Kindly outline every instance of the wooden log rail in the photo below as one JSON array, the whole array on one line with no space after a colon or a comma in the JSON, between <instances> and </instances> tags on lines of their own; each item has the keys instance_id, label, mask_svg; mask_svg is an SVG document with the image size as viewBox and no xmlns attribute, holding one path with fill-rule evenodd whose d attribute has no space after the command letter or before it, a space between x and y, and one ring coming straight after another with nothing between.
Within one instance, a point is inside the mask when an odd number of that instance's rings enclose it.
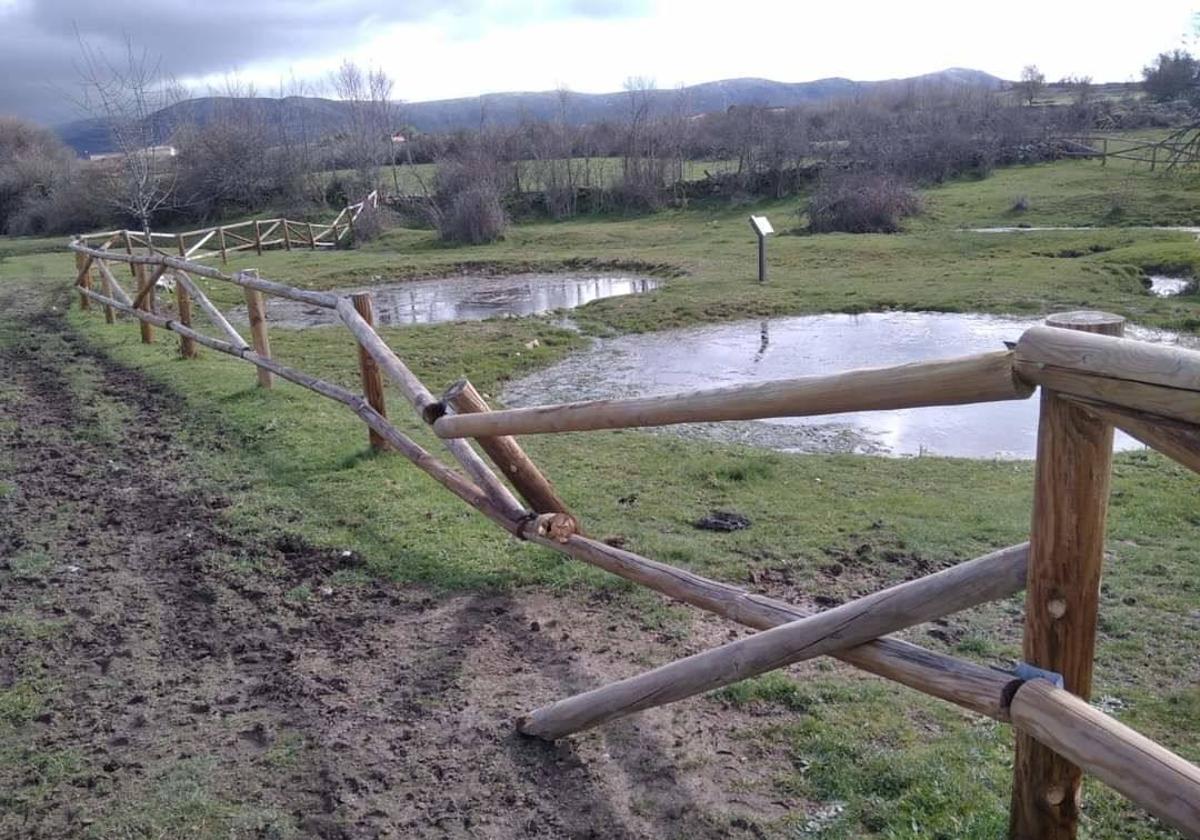
<instances>
[{"instance_id":1,"label":"wooden log rail","mask_svg":"<svg viewBox=\"0 0 1200 840\"><path fill-rule=\"evenodd\" d=\"M676 394L619 400L603 400L441 417L434 424L435 433L444 438L481 437L669 425L678 423L758 419L789 416L811 416L858 411L881 410L1024 399L1032 395L1034 387L1014 376L1012 352L1002 351L958 358L852 371L825 376L816 376Z\"/></svg>"},{"instance_id":2,"label":"wooden log rail","mask_svg":"<svg viewBox=\"0 0 1200 840\"><path fill-rule=\"evenodd\" d=\"M242 271L230 275L188 259L188 243L176 242L177 257L148 245L144 254L108 250L114 242L150 241L116 232L98 249L77 240L76 289L80 298L129 315L148 327L173 331L188 341L247 361L263 371L346 405L369 427L375 441L398 453L511 535L567 555L675 599L766 632L534 711L518 724L524 733L553 738L644 708L650 708L812 656L827 655L986 716L1012 723L1019 733L1068 767L1091 773L1187 836L1200 837L1200 769L1086 704L1086 686L1071 685L1073 669L1094 654L1087 634L1059 666L1068 677L1067 690L947 656L886 636L891 632L1027 588L1027 598L1045 600L1052 621L1072 610L1055 608L1055 590L1040 594L1048 558L1072 557L1079 541L1053 550L1058 521L1078 526L1078 517L1034 521L1034 544L1014 546L817 615L583 536L577 520L510 434L765 416L934 405L1028 397L1037 386L1043 387L1043 421L1061 415L1099 430L1121 428L1194 470L1200 465L1200 353L1049 327L1027 330L1013 352L773 383L753 389L724 389L651 401L618 401L493 413L465 381L437 400L371 327L369 301L292 288ZM366 397L274 361L263 343L249 346L190 277L194 275L241 285L249 295L272 294L335 310L358 342ZM1078 809L1054 809L1073 800L1072 775L1060 791L1018 764L1013 807L1011 837L1073 837ZM156 312L145 282L136 301L126 293L106 263L124 261L143 279L148 266L174 271L179 292L198 305L229 340L207 336L190 326L190 314L173 320ZM381 371L446 441L467 475L446 466L387 421L377 378ZM1107 461L1089 473L1086 453L1064 456L1059 447L1078 444L1076 433L1049 426L1039 434L1039 474L1055 457L1080 468L1097 489L1060 487L1057 476L1038 492L1077 492L1080 501L1096 499L1107 483ZM535 511L526 511L462 437L475 437ZM1050 321L1076 331L1107 328L1077 313ZM286 236L311 247L318 235L301 236L293 227ZM93 269L99 273L103 292L93 289Z\"/></svg>"}]
</instances>

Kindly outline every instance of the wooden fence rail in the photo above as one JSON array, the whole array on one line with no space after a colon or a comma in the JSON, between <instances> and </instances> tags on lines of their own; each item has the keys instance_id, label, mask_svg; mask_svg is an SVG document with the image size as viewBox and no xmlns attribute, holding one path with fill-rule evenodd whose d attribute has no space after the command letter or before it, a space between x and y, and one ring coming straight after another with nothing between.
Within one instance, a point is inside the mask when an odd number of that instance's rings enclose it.
<instances>
[{"instance_id":1,"label":"wooden fence rail","mask_svg":"<svg viewBox=\"0 0 1200 840\"><path fill-rule=\"evenodd\" d=\"M1012 838L1070 838L1077 832L1079 776L1088 771L1187 836L1200 837L1200 769L1088 705L1113 427L1122 428L1185 466L1200 471L1200 353L1117 338L1122 319L1093 313L1066 313L1025 332L1013 351L683 395L493 411L467 381L437 399L374 329L370 295L348 297L296 288L244 271L228 274L196 261L212 240L259 248L271 242L314 248L323 233L282 219L254 225L254 239L240 233L248 224L176 236L173 254L154 246L156 237L121 231L72 242L79 299L122 315L255 365L266 387L274 376L349 407L369 428L371 445L399 454L514 537L554 550L676 599L765 632L535 710L517 720L520 732L552 739L814 656L826 655L1013 726L1018 734L1010 828ZM1042 388L1032 540L816 614L586 537L581 523L512 435L1026 398ZM887 633L1009 595L1026 590L1025 662L1012 671L989 668L891 638ZM358 344L362 395L273 360L263 296L288 298L335 311ZM448 466L389 422L383 396L383 380L390 381L424 422L431 424L462 471ZM248 343L206 295L196 277L241 286L248 300L252 338ZM173 275L176 312L163 311L152 280ZM127 294L110 265L125 262L140 285L136 299ZM192 324L192 302L223 337L208 336ZM345 210L329 228L350 227L354 214ZM475 438L500 474L477 453L467 438Z\"/></svg>"}]
</instances>

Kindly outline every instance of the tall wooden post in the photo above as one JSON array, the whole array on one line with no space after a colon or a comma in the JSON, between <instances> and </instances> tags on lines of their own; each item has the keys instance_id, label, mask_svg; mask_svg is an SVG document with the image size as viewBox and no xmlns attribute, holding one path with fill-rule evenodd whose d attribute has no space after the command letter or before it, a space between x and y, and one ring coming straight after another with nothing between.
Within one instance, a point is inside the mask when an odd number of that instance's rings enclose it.
<instances>
[{"instance_id":1,"label":"tall wooden post","mask_svg":"<svg viewBox=\"0 0 1200 840\"><path fill-rule=\"evenodd\" d=\"M147 286L154 282L149 276L143 264L132 265L137 282L137 287L139 300L138 308L148 312L153 312L155 308L154 303L155 292L153 288L147 290ZM149 344L154 342L154 327L146 321L139 320L141 339L142 343Z\"/></svg>"},{"instance_id":2,"label":"tall wooden post","mask_svg":"<svg viewBox=\"0 0 1200 840\"><path fill-rule=\"evenodd\" d=\"M177 281L174 289L179 323L187 327L192 327L192 303L190 294L184 284ZM198 351L197 344L193 338L181 334L180 339L180 353L182 358L187 359L196 358ZM177 239L177 246L181 257L185 257L186 249L183 236L179 235Z\"/></svg>"},{"instance_id":3,"label":"tall wooden post","mask_svg":"<svg viewBox=\"0 0 1200 840\"><path fill-rule=\"evenodd\" d=\"M1043 388L1040 407L1023 648L1026 663L1062 675L1065 689L1086 700L1090 696L1113 445L1113 426ZM1009 836L1014 840L1071 840L1075 837L1080 808L1081 769L1025 734L1017 733ZM1046 319L1051 326L1117 336L1123 333L1124 318L1100 312L1070 312Z\"/></svg>"},{"instance_id":4,"label":"tall wooden post","mask_svg":"<svg viewBox=\"0 0 1200 840\"><path fill-rule=\"evenodd\" d=\"M255 289L244 288L253 347L256 353L265 358L270 358L270 348L266 320L265 303L262 293ZM272 388L273 382L273 373L260 367L256 367L259 386L266 389Z\"/></svg>"},{"instance_id":5,"label":"tall wooden post","mask_svg":"<svg viewBox=\"0 0 1200 840\"><path fill-rule=\"evenodd\" d=\"M223 265L227 264L227 250L224 227L218 227L217 230L218 243L220 252L221 261Z\"/></svg>"},{"instance_id":6,"label":"tall wooden post","mask_svg":"<svg viewBox=\"0 0 1200 840\"><path fill-rule=\"evenodd\" d=\"M290 239L289 222L285 217L281 222L283 233L283 237L285 246L285 250L290 251L291 249L291 239Z\"/></svg>"},{"instance_id":7,"label":"tall wooden post","mask_svg":"<svg viewBox=\"0 0 1200 840\"><path fill-rule=\"evenodd\" d=\"M316 240L313 225L310 221L307 225L307 228L310 250L316 250Z\"/></svg>"},{"instance_id":8,"label":"tall wooden post","mask_svg":"<svg viewBox=\"0 0 1200 840\"><path fill-rule=\"evenodd\" d=\"M257 255L262 256L262 248L261 225L259 221L255 219L254 224L254 242Z\"/></svg>"},{"instance_id":9,"label":"tall wooden post","mask_svg":"<svg viewBox=\"0 0 1200 840\"><path fill-rule=\"evenodd\" d=\"M360 369L364 394L370 406L383 416L387 417L384 397L382 376L374 359L360 343L358 350ZM374 317L372 297L370 293L357 293L350 296L356 311L368 325L374 326ZM369 429L369 443L372 449L380 451L388 448L387 441L373 429Z\"/></svg>"},{"instance_id":10,"label":"tall wooden post","mask_svg":"<svg viewBox=\"0 0 1200 840\"><path fill-rule=\"evenodd\" d=\"M92 289L92 278L91 267L87 263L88 258L83 254L76 252L75 259L78 285L85 289ZM79 299L80 310L86 310L90 309L90 298L80 292ZM88 265L85 271L84 265Z\"/></svg>"}]
</instances>

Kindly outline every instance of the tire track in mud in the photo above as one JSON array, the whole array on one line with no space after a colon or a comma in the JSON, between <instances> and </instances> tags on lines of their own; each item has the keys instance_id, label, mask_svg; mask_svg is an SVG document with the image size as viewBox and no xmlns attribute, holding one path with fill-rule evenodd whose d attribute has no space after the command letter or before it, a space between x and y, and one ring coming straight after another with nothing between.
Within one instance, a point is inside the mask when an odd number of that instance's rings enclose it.
<instances>
[{"instance_id":1,"label":"tire track in mud","mask_svg":"<svg viewBox=\"0 0 1200 840\"><path fill-rule=\"evenodd\" d=\"M621 838L766 836L758 822L796 804L745 791L753 745L732 739L737 717L702 703L660 710L569 742L550 746L515 735L511 720L524 708L639 670L647 647L638 616L600 592L591 600L534 593L437 596L421 589L376 582L352 588L332 586L331 575L362 563L359 557L312 547L284 533L266 541L232 533L220 517L229 500L207 483L189 478L179 400L166 390L93 350L56 314L40 313L0 343L0 382L11 384L0 406L0 478L14 489L0 497L0 613L60 628L52 634L0 632L0 690L30 679L48 687L43 709L16 729L25 754L67 751L79 757L79 767L42 796L33 792L45 777L18 762L0 766L0 788L16 791L0 814L0 837L97 837L159 803L154 790L179 767L203 760L210 797L236 807L254 836L344 837ZM305 603L284 596L300 583L325 594ZM675 641L655 646L657 658L691 652ZM237 559L268 569L268 573L238 573ZM92 389L81 398L79 375Z\"/></svg>"}]
</instances>

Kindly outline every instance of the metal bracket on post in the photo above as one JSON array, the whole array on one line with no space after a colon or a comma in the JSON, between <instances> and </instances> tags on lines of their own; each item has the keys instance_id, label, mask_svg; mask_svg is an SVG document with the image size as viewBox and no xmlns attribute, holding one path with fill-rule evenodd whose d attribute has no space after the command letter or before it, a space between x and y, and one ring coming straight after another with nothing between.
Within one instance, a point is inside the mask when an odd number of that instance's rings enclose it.
<instances>
[{"instance_id":1,"label":"metal bracket on post","mask_svg":"<svg viewBox=\"0 0 1200 840\"><path fill-rule=\"evenodd\" d=\"M1012 672L1015 677L1024 681L1037 679L1041 679L1049 682L1059 689L1064 689L1064 681L1063 676L1059 673L1039 668L1024 662L1019 662Z\"/></svg>"}]
</instances>

